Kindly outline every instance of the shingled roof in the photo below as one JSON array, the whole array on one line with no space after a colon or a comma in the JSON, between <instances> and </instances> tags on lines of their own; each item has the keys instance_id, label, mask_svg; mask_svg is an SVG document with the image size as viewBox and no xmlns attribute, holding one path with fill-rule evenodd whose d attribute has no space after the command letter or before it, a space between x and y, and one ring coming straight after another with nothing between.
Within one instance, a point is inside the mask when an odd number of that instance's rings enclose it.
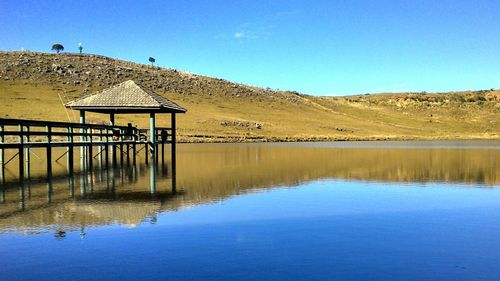
<instances>
[{"instance_id":1,"label":"shingled roof","mask_svg":"<svg viewBox=\"0 0 500 281\"><path fill-rule=\"evenodd\" d=\"M77 110L82 110L103 113L162 113L184 113L188 111L171 101L157 94L152 91L137 84L133 80L128 80L112 87L90 95L88 95L66 104L66 107Z\"/></svg>"}]
</instances>

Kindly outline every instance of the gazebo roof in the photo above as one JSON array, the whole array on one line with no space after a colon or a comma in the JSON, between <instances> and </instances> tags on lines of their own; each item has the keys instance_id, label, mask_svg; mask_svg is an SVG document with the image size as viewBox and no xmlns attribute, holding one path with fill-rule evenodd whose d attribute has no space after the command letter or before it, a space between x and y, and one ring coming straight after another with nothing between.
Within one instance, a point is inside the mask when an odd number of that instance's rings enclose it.
<instances>
[{"instance_id":1,"label":"gazebo roof","mask_svg":"<svg viewBox=\"0 0 500 281\"><path fill-rule=\"evenodd\" d=\"M131 80L128 80L112 87L90 95L80 98L65 105L68 108L93 112L104 113L184 113L188 111L171 101L138 84Z\"/></svg>"}]
</instances>

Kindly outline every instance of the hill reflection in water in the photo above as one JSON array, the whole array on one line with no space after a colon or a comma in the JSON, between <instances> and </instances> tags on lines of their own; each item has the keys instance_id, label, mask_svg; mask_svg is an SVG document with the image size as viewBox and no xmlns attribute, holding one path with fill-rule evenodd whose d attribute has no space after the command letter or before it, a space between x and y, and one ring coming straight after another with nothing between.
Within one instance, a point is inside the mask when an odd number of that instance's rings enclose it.
<instances>
[{"instance_id":1,"label":"hill reflection in water","mask_svg":"<svg viewBox=\"0 0 500 281\"><path fill-rule=\"evenodd\" d=\"M148 221L154 224L157 213L216 201L255 190L264 190L269 188L294 186L305 182L324 179L402 183L417 183L438 182L487 187L497 186L500 181L500 153L498 142L483 148L479 142L473 146L447 146L443 147L421 146L396 146L392 148L347 144L342 147L333 147L323 144L188 144L178 145L177 171L174 184L168 162L164 167L158 167L157 172L144 165L123 167L113 170L99 170L92 173L79 173L70 178L64 176L64 166L54 173L61 175L55 177L49 182L45 180L27 181L23 187L11 182L0 189L0 232L17 232L29 234L52 231L57 235L62 235L67 231L82 231L86 228L102 225L119 224L133 227L142 222ZM33 163L33 177L43 173L43 158Z\"/></svg>"}]
</instances>

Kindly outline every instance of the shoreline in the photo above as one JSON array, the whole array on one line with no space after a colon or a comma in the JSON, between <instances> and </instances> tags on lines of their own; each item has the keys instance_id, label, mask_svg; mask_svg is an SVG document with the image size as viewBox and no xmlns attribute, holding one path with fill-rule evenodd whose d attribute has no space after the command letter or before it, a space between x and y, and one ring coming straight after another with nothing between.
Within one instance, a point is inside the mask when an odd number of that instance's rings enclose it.
<instances>
[{"instance_id":1,"label":"shoreline","mask_svg":"<svg viewBox=\"0 0 500 281\"><path fill-rule=\"evenodd\" d=\"M279 143L320 142L342 142L355 141L359 142L380 141L500 141L500 136L495 135L490 137L459 137L455 138L449 137L385 137L380 136L366 137L349 137L345 138L333 137L319 137L315 138L299 137L253 137L221 136L188 137L181 135L177 135L177 143Z\"/></svg>"}]
</instances>

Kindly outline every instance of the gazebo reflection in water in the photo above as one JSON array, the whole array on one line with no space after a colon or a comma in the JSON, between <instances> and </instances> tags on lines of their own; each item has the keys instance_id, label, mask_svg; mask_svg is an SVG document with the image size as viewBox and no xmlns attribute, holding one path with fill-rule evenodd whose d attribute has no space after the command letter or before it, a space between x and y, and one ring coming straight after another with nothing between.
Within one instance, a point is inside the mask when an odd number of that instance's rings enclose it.
<instances>
[{"instance_id":1,"label":"gazebo reflection in water","mask_svg":"<svg viewBox=\"0 0 500 281\"><path fill-rule=\"evenodd\" d=\"M3 201L0 207L0 233L13 231L26 233L53 232L56 238L64 238L67 232L79 231L83 239L85 235L85 229L102 225L120 224L132 227L140 223L146 222L155 223L157 214L162 211L166 211L179 208L183 203L184 191L176 191L175 178L166 166L157 167L153 162L149 165L143 164L98 170L92 173L84 171L75 173L73 177L55 176L46 182L40 181L27 184L16 194L16 190L12 188L1 190ZM152 173L157 175L153 181L146 175Z\"/></svg>"}]
</instances>

